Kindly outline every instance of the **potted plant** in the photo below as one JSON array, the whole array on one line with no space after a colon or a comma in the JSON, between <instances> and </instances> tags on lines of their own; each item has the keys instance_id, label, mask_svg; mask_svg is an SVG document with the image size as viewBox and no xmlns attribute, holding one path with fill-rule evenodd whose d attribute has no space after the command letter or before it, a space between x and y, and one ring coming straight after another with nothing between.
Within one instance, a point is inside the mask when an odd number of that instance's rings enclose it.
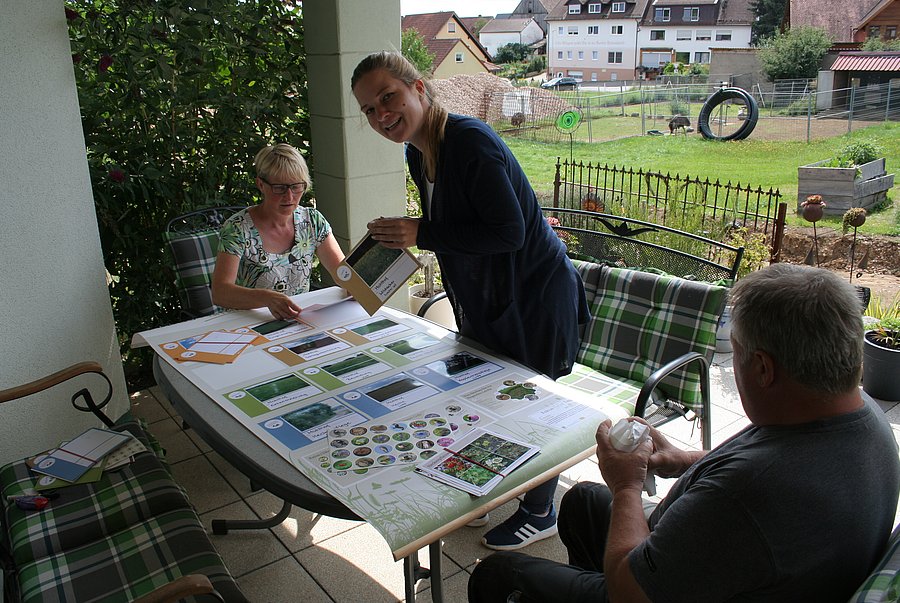
<instances>
[{"instance_id":1,"label":"potted plant","mask_svg":"<svg viewBox=\"0 0 900 603\"><path fill-rule=\"evenodd\" d=\"M431 298L443 292L440 271L435 255L429 251L422 251L417 258L422 267L411 280L408 289L410 313L418 314L420 310ZM427 312L427 318L441 325L450 330L456 330L456 321L449 299L445 298L436 302Z\"/></svg>"},{"instance_id":2,"label":"potted plant","mask_svg":"<svg viewBox=\"0 0 900 603\"><path fill-rule=\"evenodd\" d=\"M886 200L887 191L894 185L894 174L886 174L884 153L875 145L865 141L858 141L844 146L836 157L807 165L798 168L798 200L807 198L811 195L821 195L827 203L826 214L838 215L853 207L869 208Z\"/></svg>"},{"instance_id":3,"label":"potted plant","mask_svg":"<svg viewBox=\"0 0 900 603\"><path fill-rule=\"evenodd\" d=\"M814 194L808 196L800 205L802 217L808 221L814 223L821 219L824 214L824 210L827 206L820 194Z\"/></svg>"},{"instance_id":4,"label":"potted plant","mask_svg":"<svg viewBox=\"0 0 900 603\"><path fill-rule=\"evenodd\" d=\"M863 390L873 397L881 400L892 401L900 401L900 316L881 319L867 328L864 339L863 372Z\"/></svg>"}]
</instances>

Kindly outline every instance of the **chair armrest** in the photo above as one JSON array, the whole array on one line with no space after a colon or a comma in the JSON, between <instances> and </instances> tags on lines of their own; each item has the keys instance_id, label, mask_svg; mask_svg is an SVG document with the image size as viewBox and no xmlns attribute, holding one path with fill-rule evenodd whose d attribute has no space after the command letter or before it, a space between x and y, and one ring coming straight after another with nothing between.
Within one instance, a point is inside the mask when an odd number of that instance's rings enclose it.
<instances>
[{"instance_id":1,"label":"chair armrest","mask_svg":"<svg viewBox=\"0 0 900 603\"><path fill-rule=\"evenodd\" d=\"M112 427L114 423L102 410L110 400L112 396L112 384L99 363L91 361L84 361L76 364L40 379L18 386L0 391L0 403L7 402L32 395L58 385L80 375L88 373L94 373L99 375L106 381L108 389L105 399L99 404L95 403L88 389L84 388L77 391L71 398L73 406L77 409L85 412L90 411L108 426ZM84 401L84 405L80 406L76 401L81 397Z\"/></svg>"},{"instance_id":2,"label":"chair armrest","mask_svg":"<svg viewBox=\"0 0 900 603\"><path fill-rule=\"evenodd\" d=\"M174 603L189 596L204 595L210 595L217 600L224 602L222 596L215 590L207 576L202 574L191 574L179 578L135 600L134 603Z\"/></svg>"},{"instance_id":3,"label":"chair armrest","mask_svg":"<svg viewBox=\"0 0 900 603\"><path fill-rule=\"evenodd\" d=\"M708 385L709 381L709 362L702 354L692 351L684 354L672 360L653 372L646 380L638 395L634 412L635 416L643 417L651 394L660 381L676 370L696 361L700 363L700 379L701 397L704 401L709 399ZM703 421L707 421L709 417L703 417ZM704 408L708 406L704 403Z\"/></svg>"}]
</instances>

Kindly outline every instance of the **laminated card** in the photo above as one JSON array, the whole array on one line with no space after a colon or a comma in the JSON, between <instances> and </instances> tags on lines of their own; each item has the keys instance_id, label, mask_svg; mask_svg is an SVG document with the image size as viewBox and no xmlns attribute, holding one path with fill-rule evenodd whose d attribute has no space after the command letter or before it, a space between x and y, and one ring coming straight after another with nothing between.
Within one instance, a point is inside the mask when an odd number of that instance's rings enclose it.
<instances>
[{"instance_id":1,"label":"laminated card","mask_svg":"<svg viewBox=\"0 0 900 603\"><path fill-rule=\"evenodd\" d=\"M349 292L370 315L374 314L396 291L403 287L408 279L419 269L420 265L413 254L406 249L391 249L383 246L367 234L354 248L336 270L337 283Z\"/></svg>"}]
</instances>

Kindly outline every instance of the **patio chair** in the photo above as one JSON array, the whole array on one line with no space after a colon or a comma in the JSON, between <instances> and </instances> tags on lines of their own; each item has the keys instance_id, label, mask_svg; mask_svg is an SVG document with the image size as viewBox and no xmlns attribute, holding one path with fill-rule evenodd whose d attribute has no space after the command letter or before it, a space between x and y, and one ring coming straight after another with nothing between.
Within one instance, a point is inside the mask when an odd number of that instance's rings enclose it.
<instances>
[{"instance_id":1,"label":"patio chair","mask_svg":"<svg viewBox=\"0 0 900 603\"><path fill-rule=\"evenodd\" d=\"M47 507L37 512L20 507L13 500L33 493L33 489L41 487L26 458L0 466L0 565L3 571L4 601L97 600L126 600L141 603L173 602L192 595L191 601L246 601L209 539L184 490L174 481L157 440L128 412L115 423L103 412L112 396L113 386L97 362L81 362L35 381L0 391L0 403L24 404L23 399L42 392L68 397L76 410L93 413L110 430L129 433L145 447L124 465L109 469L104 467L100 479L77 482L44 493L52 499ZM65 421L65 406L57 406L60 421ZM92 393L106 392L99 404Z\"/></svg>"},{"instance_id":2,"label":"patio chair","mask_svg":"<svg viewBox=\"0 0 900 603\"><path fill-rule=\"evenodd\" d=\"M232 215L245 207L239 206L220 206L201 209L178 216L169 221L164 234L164 238L171 251L174 260L175 280L181 304L184 320L212 314L216 311L211 294L211 280L215 265L218 243L219 227Z\"/></svg>"},{"instance_id":3,"label":"patio chair","mask_svg":"<svg viewBox=\"0 0 900 603\"><path fill-rule=\"evenodd\" d=\"M557 380L592 394L609 398L656 427L680 417L700 420L702 447L707 451L711 446L709 363L715 350L717 325L726 302L727 288L704 282L575 260L574 264L582 278L592 317L582 336L580 349L572 373Z\"/></svg>"}]
</instances>

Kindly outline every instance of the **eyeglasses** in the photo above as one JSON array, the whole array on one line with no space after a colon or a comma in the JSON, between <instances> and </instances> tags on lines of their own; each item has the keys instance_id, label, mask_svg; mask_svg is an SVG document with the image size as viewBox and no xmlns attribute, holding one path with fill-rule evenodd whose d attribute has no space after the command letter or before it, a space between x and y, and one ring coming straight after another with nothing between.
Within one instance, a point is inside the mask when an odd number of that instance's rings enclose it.
<instances>
[{"instance_id":1,"label":"eyeglasses","mask_svg":"<svg viewBox=\"0 0 900 603\"><path fill-rule=\"evenodd\" d=\"M263 178L259 178L265 183L269 185L273 193L279 195L285 194L289 190L295 194L303 194L306 190L306 184L301 182L300 183L286 184L272 184Z\"/></svg>"}]
</instances>

